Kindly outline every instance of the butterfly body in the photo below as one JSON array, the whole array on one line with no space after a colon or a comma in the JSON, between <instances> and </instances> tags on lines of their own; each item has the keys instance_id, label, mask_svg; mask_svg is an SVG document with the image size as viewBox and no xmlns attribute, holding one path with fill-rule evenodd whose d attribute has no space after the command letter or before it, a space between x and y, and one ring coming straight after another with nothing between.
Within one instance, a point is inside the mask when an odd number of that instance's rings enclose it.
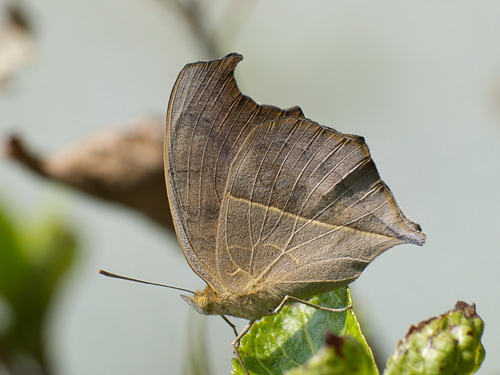
<instances>
[{"instance_id":1,"label":"butterfly body","mask_svg":"<svg viewBox=\"0 0 500 375\"><path fill-rule=\"evenodd\" d=\"M266 292L238 295L231 293L226 293L220 294L214 291L208 284L204 291L199 291L192 297L182 296L195 310L204 315L227 315L252 320L257 320L265 316L273 314L276 307L280 304L284 297L277 295L273 297Z\"/></svg>"}]
</instances>

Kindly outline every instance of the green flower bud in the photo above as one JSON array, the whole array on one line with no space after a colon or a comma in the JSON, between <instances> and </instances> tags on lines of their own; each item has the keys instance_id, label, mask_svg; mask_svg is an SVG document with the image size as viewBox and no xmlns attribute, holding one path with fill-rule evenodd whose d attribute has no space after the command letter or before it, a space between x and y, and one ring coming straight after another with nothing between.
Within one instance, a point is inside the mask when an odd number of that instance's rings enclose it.
<instances>
[{"instance_id":1,"label":"green flower bud","mask_svg":"<svg viewBox=\"0 0 500 375\"><path fill-rule=\"evenodd\" d=\"M346 374L353 375L363 375L372 374L372 359L366 352L363 346L355 338L347 336L341 337L328 333L325 340L326 345L303 366L292 369L285 373L287 375L342 375Z\"/></svg>"},{"instance_id":2,"label":"green flower bud","mask_svg":"<svg viewBox=\"0 0 500 375\"><path fill-rule=\"evenodd\" d=\"M464 302L458 301L454 309L440 316L420 323L416 326L412 326L403 340L399 342L395 352L389 359L384 375L415 375L419 374L432 375L463 375L472 374L478 370L484 360L485 352L480 340L483 332L484 323L476 312L474 304L470 305Z\"/></svg>"}]
</instances>

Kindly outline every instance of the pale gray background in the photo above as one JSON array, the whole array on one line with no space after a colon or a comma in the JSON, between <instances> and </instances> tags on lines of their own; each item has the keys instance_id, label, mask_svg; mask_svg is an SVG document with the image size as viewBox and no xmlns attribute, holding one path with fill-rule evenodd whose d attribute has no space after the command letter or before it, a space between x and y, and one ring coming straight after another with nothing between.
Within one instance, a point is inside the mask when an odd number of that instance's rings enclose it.
<instances>
[{"instance_id":1,"label":"pale gray background","mask_svg":"<svg viewBox=\"0 0 500 375\"><path fill-rule=\"evenodd\" d=\"M447 0L309 1L255 1L238 33L224 40L225 52L239 51L246 57L236 71L241 90L260 102L284 106L300 105L308 117L341 131L365 136L383 179L388 183L408 217L421 224L429 239L423 248L408 245L396 247L377 259L352 287L354 298L386 358L411 325L452 308L457 300L475 302L486 324L483 341L488 353L481 374L500 374L500 301L498 297L500 252L499 230L500 94L500 2ZM63 212L79 231L84 252L60 293L51 318L48 334L52 359L58 374L180 374L187 347L186 333L194 318L176 292L98 277L98 268L195 289L205 286L188 267L174 238L148 222L118 207L104 204L34 177L13 163L0 160L0 199L21 218L52 211ZM41 152L56 150L98 129L145 115L164 115L172 84L185 63L206 58L183 19L160 1L152 0L25 0L38 29L38 63L17 77L0 95L0 124L2 137L14 130L32 140ZM229 373L232 332L219 317L208 320L208 342L217 374ZM227 1L214 1L206 20L214 26Z\"/></svg>"}]
</instances>

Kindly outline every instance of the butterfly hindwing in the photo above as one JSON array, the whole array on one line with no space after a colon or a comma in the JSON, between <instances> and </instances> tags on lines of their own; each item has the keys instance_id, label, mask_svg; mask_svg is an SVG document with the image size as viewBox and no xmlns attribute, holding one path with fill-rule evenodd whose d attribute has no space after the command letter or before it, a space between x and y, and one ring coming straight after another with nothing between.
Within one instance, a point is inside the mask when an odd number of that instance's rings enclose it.
<instances>
[{"instance_id":1,"label":"butterfly hindwing","mask_svg":"<svg viewBox=\"0 0 500 375\"><path fill-rule=\"evenodd\" d=\"M301 298L305 298L334 289L353 281L374 258L390 247L403 243L422 244L425 238L418 225L409 221L399 209L389 189L381 180L364 141L361 137L343 134L305 119L290 117L268 122L254 129L248 136L231 164L220 215L217 248L217 273L233 293L242 294L257 290L275 290Z\"/></svg>"}]
</instances>

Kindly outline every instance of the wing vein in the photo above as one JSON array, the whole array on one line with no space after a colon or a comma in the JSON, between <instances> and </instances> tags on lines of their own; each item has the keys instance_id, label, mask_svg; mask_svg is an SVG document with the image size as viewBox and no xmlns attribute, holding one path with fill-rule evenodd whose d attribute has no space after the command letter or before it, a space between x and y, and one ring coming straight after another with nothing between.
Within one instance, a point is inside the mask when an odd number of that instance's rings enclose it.
<instances>
[{"instance_id":1,"label":"wing vein","mask_svg":"<svg viewBox=\"0 0 500 375\"><path fill-rule=\"evenodd\" d=\"M232 120L232 123L227 125L228 129L226 131L224 139L220 146L218 151L216 164L214 168L215 174L217 175L219 167L219 160L221 159L222 151L225 147L225 145L231 133L233 128L235 127L236 121L238 117ZM225 123L229 115L229 114L233 113L233 108L237 106L243 99L243 96L238 96L231 104L228 109L226 117L223 121ZM219 197L217 189L216 190L216 198L220 204L221 200ZM222 121L220 126L222 127Z\"/></svg>"},{"instance_id":2,"label":"wing vein","mask_svg":"<svg viewBox=\"0 0 500 375\"><path fill-rule=\"evenodd\" d=\"M260 164L255 174L255 176L251 190L251 197L250 201L253 202L255 197L257 180L259 175L263 168L264 163L270 151L276 140L280 134L278 130L274 135L274 138L268 142L268 146L260 162ZM253 261L255 250L255 242L253 237L252 224L252 220L251 209L252 207L251 203L248 207L248 213L249 217L248 221L249 225L249 230L252 253L251 258L253 263ZM272 126L268 125L267 128L266 134L271 131ZM285 119L285 123L288 123L289 119ZM262 138L266 138L265 136Z\"/></svg>"},{"instance_id":3,"label":"wing vein","mask_svg":"<svg viewBox=\"0 0 500 375\"><path fill-rule=\"evenodd\" d=\"M355 183L350 185L347 189L334 200L327 205L313 217L307 220L301 227L294 231L293 235L297 234L303 229L310 224L319 217L326 211L330 208L334 206L338 201L354 187L359 183L363 181L366 176L371 172L367 170L367 173L363 174ZM341 179L328 190L331 191L346 177L350 174L355 172L359 168L368 163L371 159L368 157L363 159L356 165ZM343 209L346 210L353 206L351 205Z\"/></svg>"},{"instance_id":4,"label":"wing vein","mask_svg":"<svg viewBox=\"0 0 500 375\"><path fill-rule=\"evenodd\" d=\"M191 158L193 151L193 142L190 142L190 146L187 161L186 193L186 197L185 202L189 201L189 199L191 188ZM197 118L192 127L192 131L189 139L192 140L196 131L198 127L199 121L205 107L209 100L210 96L208 96L201 110L199 110ZM203 93L206 89L203 87L199 87L195 92L192 97L188 105L188 108L198 93ZM214 69L209 79L210 82L216 74L221 70L222 64L218 64L217 69ZM198 206L197 208L199 216L201 209L201 190L199 190L197 199L198 201ZM208 70L205 66L202 70L206 72ZM198 80L201 82L203 82L205 78ZM201 178L201 172L200 174L200 180ZM212 88L213 93L214 88Z\"/></svg>"},{"instance_id":5,"label":"wing vein","mask_svg":"<svg viewBox=\"0 0 500 375\"><path fill-rule=\"evenodd\" d=\"M384 206L391 201L390 197L381 204L370 211L362 215L358 216L358 217L343 224L338 225L334 228L314 238L297 245L285 251L284 254L286 254L298 248L309 244L331 234L337 231L348 227L352 224L372 214ZM352 230L361 231L372 234L380 235L380 234L362 230L352 228Z\"/></svg>"},{"instance_id":6,"label":"wing vein","mask_svg":"<svg viewBox=\"0 0 500 375\"><path fill-rule=\"evenodd\" d=\"M262 240L262 234L263 230L268 218L269 212L269 208L271 204L276 185L280 175L283 170L284 166L288 160L292 151L294 147L307 130L307 127L301 135L302 136L297 137L293 145L289 150L287 154L283 160L276 175L271 188L265 213L259 233L259 239L257 243L265 241L268 236ZM275 161L280 155L281 151L287 146L287 142L290 138L297 131L295 126L292 131L288 135L287 139L282 145L280 152L276 153ZM277 224L276 223L268 233L272 233ZM290 195L287 201L289 201Z\"/></svg>"},{"instance_id":7,"label":"wing vein","mask_svg":"<svg viewBox=\"0 0 500 375\"><path fill-rule=\"evenodd\" d=\"M262 240L264 241L272 234L274 230L280 223L283 217L284 211L290 202L293 192L296 187L299 180L308 165L309 165L313 158L310 158L306 163L305 167L302 169L301 173L297 177L291 190L289 194L283 210L281 211L278 219L271 230L269 230L267 236ZM303 151L302 156L306 151L308 147L312 144L319 134L321 134L323 130L320 128L318 128L311 138L307 146ZM305 129L302 135L313 125L309 124L308 128ZM318 150L312 155L314 155L320 150ZM297 161L301 158L299 157Z\"/></svg>"},{"instance_id":8,"label":"wing vein","mask_svg":"<svg viewBox=\"0 0 500 375\"><path fill-rule=\"evenodd\" d=\"M301 208L299 212L295 216L295 221L292 233L287 242L285 249L287 249L290 244L296 235L306 224L297 230L296 228L304 210L308 203L314 193L325 180L344 162L352 155L362 147L362 145L352 151L343 158L322 177L311 190L307 197L305 198ZM317 171L329 158L338 152L347 145L348 141L347 139L343 139L328 155L326 155L323 159L318 165L313 172L313 173ZM330 188L332 189L340 183L343 179L339 179L339 181ZM320 215L316 215L315 217L309 220L311 222Z\"/></svg>"}]
</instances>

